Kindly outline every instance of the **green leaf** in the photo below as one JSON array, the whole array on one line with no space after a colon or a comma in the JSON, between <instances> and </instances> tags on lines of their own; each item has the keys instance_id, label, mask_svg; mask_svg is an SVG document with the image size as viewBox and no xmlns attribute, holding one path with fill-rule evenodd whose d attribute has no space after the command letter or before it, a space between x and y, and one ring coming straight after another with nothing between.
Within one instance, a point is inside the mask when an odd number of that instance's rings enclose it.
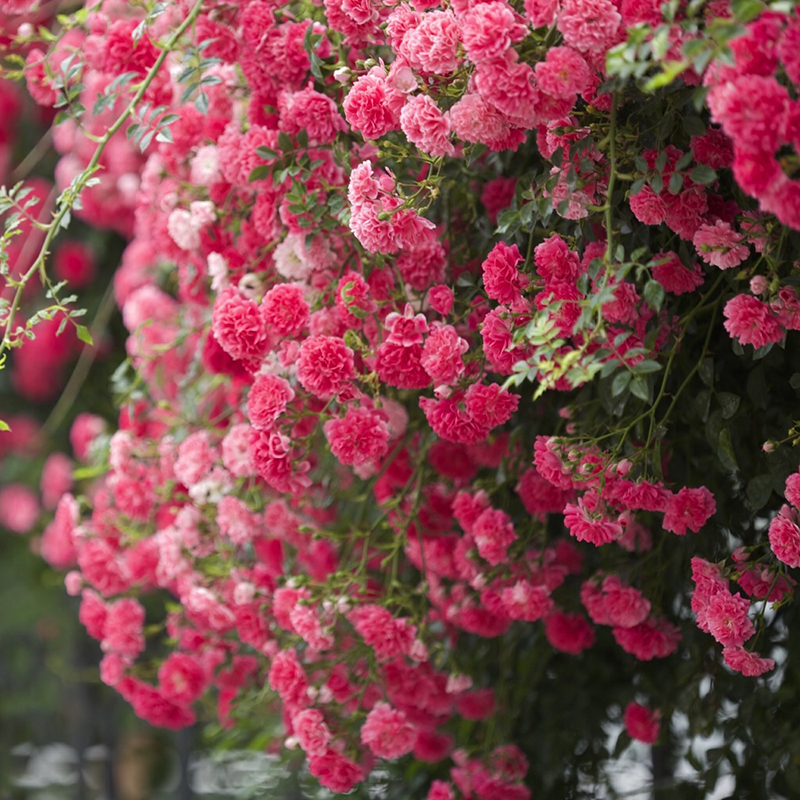
<instances>
[{"instance_id":1,"label":"green leaf","mask_svg":"<svg viewBox=\"0 0 800 800\"><path fill-rule=\"evenodd\" d=\"M708 390L702 390L697 395L694 400L696 410L702 422L707 422L711 400L711 392Z\"/></svg>"},{"instance_id":2,"label":"green leaf","mask_svg":"<svg viewBox=\"0 0 800 800\"><path fill-rule=\"evenodd\" d=\"M195 100L194 104L197 110L202 114L207 115L209 108L209 102L207 94L205 92L201 92Z\"/></svg>"},{"instance_id":3,"label":"green leaf","mask_svg":"<svg viewBox=\"0 0 800 800\"><path fill-rule=\"evenodd\" d=\"M0 431L2 431L6 432L11 431L11 428L8 423L1 419L0 420Z\"/></svg>"},{"instance_id":4,"label":"green leaf","mask_svg":"<svg viewBox=\"0 0 800 800\"><path fill-rule=\"evenodd\" d=\"M671 177L668 185L668 189L671 195L675 195L679 194L683 187L683 176L678 172L674 172Z\"/></svg>"},{"instance_id":5,"label":"green leaf","mask_svg":"<svg viewBox=\"0 0 800 800\"><path fill-rule=\"evenodd\" d=\"M763 474L754 477L747 483L746 492L747 499L753 510L757 511L764 507L768 502L772 494L773 488L773 476L770 474Z\"/></svg>"},{"instance_id":6,"label":"green leaf","mask_svg":"<svg viewBox=\"0 0 800 800\"><path fill-rule=\"evenodd\" d=\"M104 463L99 465L82 467L75 469L73 473L73 478L76 480L82 480L94 478L101 476L108 470L108 466Z\"/></svg>"},{"instance_id":7,"label":"green leaf","mask_svg":"<svg viewBox=\"0 0 800 800\"><path fill-rule=\"evenodd\" d=\"M764 4L758 0L731 0L731 9L734 16L738 21L746 24L757 18L765 9Z\"/></svg>"},{"instance_id":8,"label":"green leaf","mask_svg":"<svg viewBox=\"0 0 800 800\"><path fill-rule=\"evenodd\" d=\"M267 165L263 165L254 168L249 175L248 180L250 182L267 178L271 173L271 167Z\"/></svg>"},{"instance_id":9,"label":"green leaf","mask_svg":"<svg viewBox=\"0 0 800 800\"><path fill-rule=\"evenodd\" d=\"M647 81L644 86L644 91L651 92L668 85L679 75L688 68L689 63L684 61L673 61L664 63L662 72L656 75ZM666 117L672 115L664 115Z\"/></svg>"},{"instance_id":10,"label":"green leaf","mask_svg":"<svg viewBox=\"0 0 800 800\"><path fill-rule=\"evenodd\" d=\"M645 360L636 365L633 369L634 373L638 375L644 375L653 373L662 369L661 364L654 360Z\"/></svg>"},{"instance_id":11,"label":"green leaf","mask_svg":"<svg viewBox=\"0 0 800 800\"><path fill-rule=\"evenodd\" d=\"M278 138L278 144L280 148L284 153L292 150L293 146L292 141L289 135L285 131L280 131Z\"/></svg>"},{"instance_id":12,"label":"green leaf","mask_svg":"<svg viewBox=\"0 0 800 800\"><path fill-rule=\"evenodd\" d=\"M631 393L636 397L647 402L650 398L649 388L646 380L642 377L637 377L631 382L630 387Z\"/></svg>"},{"instance_id":13,"label":"green leaf","mask_svg":"<svg viewBox=\"0 0 800 800\"><path fill-rule=\"evenodd\" d=\"M94 345L93 339L87 327L82 325L76 325L75 328L78 339L83 342L90 346Z\"/></svg>"},{"instance_id":14,"label":"green leaf","mask_svg":"<svg viewBox=\"0 0 800 800\"><path fill-rule=\"evenodd\" d=\"M646 283L644 290L644 298L656 311L660 311L665 298L665 291L663 286L658 281L651 279Z\"/></svg>"},{"instance_id":15,"label":"green leaf","mask_svg":"<svg viewBox=\"0 0 800 800\"><path fill-rule=\"evenodd\" d=\"M632 376L629 371L626 370L616 375L612 382L611 389L611 394L615 397L621 395L623 391L627 388L631 381Z\"/></svg>"},{"instance_id":16,"label":"green leaf","mask_svg":"<svg viewBox=\"0 0 800 800\"><path fill-rule=\"evenodd\" d=\"M738 464L733 446L730 429L726 426L720 430L718 441L718 455L724 467L733 472L738 471Z\"/></svg>"},{"instance_id":17,"label":"green leaf","mask_svg":"<svg viewBox=\"0 0 800 800\"><path fill-rule=\"evenodd\" d=\"M741 399L738 395L726 392L720 392L716 395L719 401L722 409L722 415L724 419L729 419L734 416L740 405Z\"/></svg>"},{"instance_id":18,"label":"green leaf","mask_svg":"<svg viewBox=\"0 0 800 800\"><path fill-rule=\"evenodd\" d=\"M685 133L689 136L698 136L702 135L706 132L706 128L705 124L701 118L696 116L688 116L683 118L682 126ZM691 152L685 154L681 161L687 156L690 156L689 161L678 167L682 169L686 167L691 160Z\"/></svg>"},{"instance_id":19,"label":"green leaf","mask_svg":"<svg viewBox=\"0 0 800 800\"><path fill-rule=\"evenodd\" d=\"M712 387L714 382L714 363L712 357L703 358L699 368L699 374L702 381L707 387Z\"/></svg>"},{"instance_id":20,"label":"green leaf","mask_svg":"<svg viewBox=\"0 0 800 800\"><path fill-rule=\"evenodd\" d=\"M695 167L690 174L691 180L698 184L707 185L711 183L717 179L717 174L711 167L702 164Z\"/></svg>"},{"instance_id":21,"label":"green leaf","mask_svg":"<svg viewBox=\"0 0 800 800\"><path fill-rule=\"evenodd\" d=\"M660 194L663 189L663 180L661 175L655 175L650 182L651 187L656 194Z\"/></svg>"}]
</instances>

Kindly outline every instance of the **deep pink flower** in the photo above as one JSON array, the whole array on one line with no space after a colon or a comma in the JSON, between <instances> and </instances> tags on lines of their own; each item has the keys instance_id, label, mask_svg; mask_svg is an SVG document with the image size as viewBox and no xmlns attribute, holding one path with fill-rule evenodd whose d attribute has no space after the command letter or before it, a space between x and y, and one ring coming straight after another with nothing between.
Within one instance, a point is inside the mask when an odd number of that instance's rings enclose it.
<instances>
[{"instance_id":1,"label":"deep pink flower","mask_svg":"<svg viewBox=\"0 0 800 800\"><path fill-rule=\"evenodd\" d=\"M691 148L695 159L698 163L705 164L715 169L728 168L732 166L734 159L734 152L733 143L722 131L712 128L702 135L691 137Z\"/></svg>"},{"instance_id":2,"label":"deep pink flower","mask_svg":"<svg viewBox=\"0 0 800 800\"><path fill-rule=\"evenodd\" d=\"M385 342L377 349L376 371L380 379L388 385L406 389L420 389L430 385L431 379L422 364L423 347L419 344L407 346L389 342Z\"/></svg>"},{"instance_id":3,"label":"deep pink flower","mask_svg":"<svg viewBox=\"0 0 800 800\"><path fill-rule=\"evenodd\" d=\"M499 242L492 250L482 264L483 279L486 292L489 297L503 304L513 305L528 284L528 277L517 270L517 265L523 261L516 245L510 247L503 242Z\"/></svg>"},{"instance_id":4,"label":"deep pink flower","mask_svg":"<svg viewBox=\"0 0 800 800\"><path fill-rule=\"evenodd\" d=\"M575 655L592 646L595 640L594 630L589 622L581 615L557 611L550 614L545 620L545 635L551 645L560 651Z\"/></svg>"},{"instance_id":5,"label":"deep pink flower","mask_svg":"<svg viewBox=\"0 0 800 800\"><path fill-rule=\"evenodd\" d=\"M513 525L509 516L501 510L489 508L482 512L472 527L472 532L479 554L493 566L503 562L507 556L507 549L517 538Z\"/></svg>"},{"instance_id":6,"label":"deep pink flower","mask_svg":"<svg viewBox=\"0 0 800 800\"><path fill-rule=\"evenodd\" d=\"M564 0L561 11L558 15L557 26L567 44L581 52L594 53L601 53L616 41L622 18L612 0Z\"/></svg>"},{"instance_id":7,"label":"deep pink flower","mask_svg":"<svg viewBox=\"0 0 800 800\"><path fill-rule=\"evenodd\" d=\"M774 659L762 657L755 653L747 651L742 647L726 647L723 651L723 656L726 664L732 669L748 677L757 677L775 668Z\"/></svg>"},{"instance_id":8,"label":"deep pink flower","mask_svg":"<svg viewBox=\"0 0 800 800\"><path fill-rule=\"evenodd\" d=\"M619 523L596 512L590 512L586 507L582 497L576 503L567 503L564 508L564 523L571 535L579 541L586 541L598 546L610 543L619 537L622 533L622 527Z\"/></svg>"},{"instance_id":9,"label":"deep pink flower","mask_svg":"<svg viewBox=\"0 0 800 800\"><path fill-rule=\"evenodd\" d=\"M260 430L270 430L274 428L276 422L286 409L288 403L294 398L295 394L290 385L284 378L271 374L264 374L257 377L250 390L247 404L248 416L253 427Z\"/></svg>"},{"instance_id":10,"label":"deep pink flower","mask_svg":"<svg viewBox=\"0 0 800 800\"><path fill-rule=\"evenodd\" d=\"M444 316L448 316L452 309L454 301L454 296L453 289L447 285L439 284L431 288L428 294L428 299L432 309Z\"/></svg>"},{"instance_id":11,"label":"deep pink flower","mask_svg":"<svg viewBox=\"0 0 800 800\"><path fill-rule=\"evenodd\" d=\"M537 63L535 67L535 73L538 84L542 90L553 97L561 99L571 99L585 91L590 84L590 68L580 53L569 47L552 47L547 50L545 61Z\"/></svg>"},{"instance_id":12,"label":"deep pink flower","mask_svg":"<svg viewBox=\"0 0 800 800\"><path fill-rule=\"evenodd\" d=\"M708 97L708 103L712 113L712 119L720 124L727 135L740 147L754 153L774 153L780 145L781 133L780 126L774 123L783 118L790 99L788 92L773 76L744 75L731 82L714 87Z\"/></svg>"},{"instance_id":13,"label":"deep pink flower","mask_svg":"<svg viewBox=\"0 0 800 800\"><path fill-rule=\"evenodd\" d=\"M358 79L346 97L343 105L347 121L352 128L362 134L365 139L378 139L399 126L399 116L398 99L401 106L403 99L395 90L388 86L385 77L380 74L380 69L376 68Z\"/></svg>"},{"instance_id":14,"label":"deep pink flower","mask_svg":"<svg viewBox=\"0 0 800 800\"><path fill-rule=\"evenodd\" d=\"M314 755L309 760L309 772L319 780L320 784L335 793L347 793L358 783L364 779L363 770L356 764L332 748L328 748L322 755Z\"/></svg>"},{"instance_id":15,"label":"deep pink flower","mask_svg":"<svg viewBox=\"0 0 800 800\"><path fill-rule=\"evenodd\" d=\"M459 43L459 23L451 10L443 11L437 9L423 15L418 25L414 26L403 38L401 47L396 49L407 59L412 68L431 74L444 76L453 72L458 66L457 50Z\"/></svg>"},{"instance_id":16,"label":"deep pink flower","mask_svg":"<svg viewBox=\"0 0 800 800\"><path fill-rule=\"evenodd\" d=\"M583 271L580 260L577 253L570 251L565 241L558 234L554 234L534 248L534 260L538 274L547 281L556 280L570 282L575 281Z\"/></svg>"},{"instance_id":17,"label":"deep pink flower","mask_svg":"<svg viewBox=\"0 0 800 800\"><path fill-rule=\"evenodd\" d=\"M343 339L333 336L316 335L307 338L301 343L297 364L298 380L307 391L323 400L329 400L341 391L345 384L355 376L354 355L352 350L346 346Z\"/></svg>"},{"instance_id":18,"label":"deep pink flower","mask_svg":"<svg viewBox=\"0 0 800 800\"><path fill-rule=\"evenodd\" d=\"M303 750L311 757L324 755L331 737L330 731L325 723L323 713L317 709L306 709L294 715L292 719L292 726L294 730L294 734Z\"/></svg>"},{"instance_id":19,"label":"deep pink flower","mask_svg":"<svg viewBox=\"0 0 800 800\"><path fill-rule=\"evenodd\" d=\"M677 494L671 495L668 501L663 523L665 529L679 535L685 534L687 530L698 532L712 515L716 512L716 503L712 494L706 487L692 488L682 487Z\"/></svg>"},{"instance_id":20,"label":"deep pink flower","mask_svg":"<svg viewBox=\"0 0 800 800\"><path fill-rule=\"evenodd\" d=\"M255 302L244 297L237 290L229 289L222 292L215 301L212 319L212 327L215 338L221 347L235 360L249 360L261 358L266 351L269 343L268 335L264 321Z\"/></svg>"},{"instance_id":21,"label":"deep pink flower","mask_svg":"<svg viewBox=\"0 0 800 800\"><path fill-rule=\"evenodd\" d=\"M639 660L648 661L654 658L664 658L672 654L677 648L681 638L679 629L664 619L651 617L638 625L628 628L616 626L612 630L613 635L622 649L635 656Z\"/></svg>"},{"instance_id":22,"label":"deep pink flower","mask_svg":"<svg viewBox=\"0 0 800 800\"><path fill-rule=\"evenodd\" d=\"M625 584L615 576L608 576L603 582L602 587L604 612L609 625L624 628L630 628L640 624L648 617L651 607L650 602L634 587Z\"/></svg>"},{"instance_id":23,"label":"deep pink flower","mask_svg":"<svg viewBox=\"0 0 800 800\"><path fill-rule=\"evenodd\" d=\"M652 268L652 277L661 284L667 292L677 295L684 294L693 291L703 283L704 279L702 272L697 264L693 264L691 269L685 266L676 253L658 253L653 260L658 263Z\"/></svg>"},{"instance_id":24,"label":"deep pink flower","mask_svg":"<svg viewBox=\"0 0 800 800\"><path fill-rule=\"evenodd\" d=\"M367 644L372 647L379 661L386 661L409 653L416 635L416 627L407 620L394 618L388 610L373 604L358 607L348 614L348 619Z\"/></svg>"},{"instance_id":25,"label":"deep pink flower","mask_svg":"<svg viewBox=\"0 0 800 800\"><path fill-rule=\"evenodd\" d=\"M797 508L800 508L800 471L799 471L792 474L787 478L785 486L785 496L788 502Z\"/></svg>"},{"instance_id":26,"label":"deep pink flower","mask_svg":"<svg viewBox=\"0 0 800 800\"><path fill-rule=\"evenodd\" d=\"M501 593L501 599L505 612L513 619L518 619L533 622L545 616L553 609L553 602L546 587L532 585L529 581L518 580L514 585L504 588Z\"/></svg>"},{"instance_id":27,"label":"deep pink flower","mask_svg":"<svg viewBox=\"0 0 800 800\"><path fill-rule=\"evenodd\" d=\"M109 604L106 608L106 613L103 628L103 637L101 645L104 651L117 653L123 656L136 657L144 649L145 643L143 628L145 613L143 606L137 601L131 598L123 598Z\"/></svg>"},{"instance_id":28,"label":"deep pink flower","mask_svg":"<svg viewBox=\"0 0 800 800\"><path fill-rule=\"evenodd\" d=\"M660 731L660 714L658 710L653 710L632 701L626 708L624 714L624 720L627 733L633 738L646 744L653 744L658 738Z\"/></svg>"},{"instance_id":29,"label":"deep pink flower","mask_svg":"<svg viewBox=\"0 0 800 800\"><path fill-rule=\"evenodd\" d=\"M265 327L270 334L279 337L297 337L308 323L310 312L309 306L305 299L305 289L301 284L293 283L285 283L276 285L266 293L262 301L260 309L264 321Z\"/></svg>"},{"instance_id":30,"label":"deep pink flower","mask_svg":"<svg viewBox=\"0 0 800 800\"><path fill-rule=\"evenodd\" d=\"M402 711L392 708L388 703L378 702L370 711L361 729L361 742L367 745L376 756L392 760L401 757L413 749L417 736L415 728L410 724L406 716Z\"/></svg>"},{"instance_id":31,"label":"deep pink flower","mask_svg":"<svg viewBox=\"0 0 800 800\"><path fill-rule=\"evenodd\" d=\"M467 56L475 65L502 57L514 42L521 40L525 35L525 27L521 24L512 8L502 0L491 1L473 6L463 19L461 37Z\"/></svg>"},{"instance_id":32,"label":"deep pink flower","mask_svg":"<svg viewBox=\"0 0 800 800\"><path fill-rule=\"evenodd\" d=\"M783 338L784 330L768 305L757 298L750 295L741 294L733 298L726 303L723 314L726 318L724 325L729 334L743 345L751 344L756 348L761 348L768 344L778 342Z\"/></svg>"},{"instance_id":33,"label":"deep pink flower","mask_svg":"<svg viewBox=\"0 0 800 800\"><path fill-rule=\"evenodd\" d=\"M455 800L452 785L444 781L438 780L434 780L431 785L429 792L427 796L427 800Z\"/></svg>"},{"instance_id":34,"label":"deep pink flower","mask_svg":"<svg viewBox=\"0 0 800 800\"><path fill-rule=\"evenodd\" d=\"M343 464L359 467L364 465L377 463L388 450L389 429L383 418L377 412L361 407L349 407L343 418L338 418L327 421L323 427L324 433L330 445L332 453Z\"/></svg>"},{"instance_id":35,"label":"deep pink flower","mask_svg":"<svg viewBox=\"0 0 800 800\"><path fill-rule=\"evenodd\" d=\"M498 384L484 384L476 383L469 386L465 396L465 410L472 420L480 426L491 429L506 423L516 411L519 403L519 396L504 389Z\"/></svg>"},{"instance_id":36,"label":"deep pink flower","mask_svg":"<svg viewBox=\"0 0 800 800\"><path fill-rule=\"evenodd\" d=\"M747 615L750 604L748 600L739 594L734 595L727 591L719 591L710 598L705 614L709 632L717 641L725 647L738 647L754 634L754 627Z\"/></svg>"},{"instance_id":37,"label":"deep pink flower","mask_svg":"<svg viewBox=\"0 0 800 800\"><path fill-rule=\"evenodd\" d=\"M737 266L749 256L749 249L746 244L742 244L744 237L738 233L726 222L718 220L713 225L707 224L700 225L693 237L693 242L698 253L703 260L722 269L727 269Z\"/></svg>"},{"instance_id":38,"label":"deep pink flower","mask_svg":"<svg viewBox=\"0 0 800 800\"><path fill-rule=\"evenodd\" d=\"M24 485L16 483L10 483L0 489L0 526L19 534L28 533L35 525L40 513L39 501L36 493Z\"/></svg>"},{"instance_id":39,"label":"deep pink flower","mask_svg":"<svg viewBox=\"0 0 800 800\"><path fill-rule=\"evenodd\" d=\"M468 351L469 345L467 341L459 336L455 328L449 325L434 323L430 334L424 343L420 363L436 386L449 385L454 384L464 373L466 369L462 356Z\"/></svg>"},{"instance_id":40,"label":"deep pink flower","mask_svg":"<svg viewBox=\"0 0 800 800\"><path fill-rule=\"evenodd\" d=\"M666 213L666 206L664 200L652 190L650 186L645 185L638 193L630 197L629 202L631 210L636 218L641 222L647 225L658 225L665 221Z\"/></svg>"},{"instance_id":41,"label":"deep pink flower","mask_svg":"<svg viewBox=\"0 0 800 800\"><path fill-rule=\"evenodd\" d=\"M307 706L309 702L307 694L308 684L306 675L293 649L279 651L274 657L270 666L268 677L270 687L279 694L284 702L297 707Z\"/></svg>"},{"instance_id":42,"label":"deep pink flower","mask_svg":"<svg viewBox=\"0 0 800 800\"><path fill-rule=\"evenodd\" d=\"M400 125L408 140L419 148L422 152L434 157L451 156L454 152L453 145L449 142L450 126L449 121L429 95L414 95L407 100L400 114Z\"/></svg>"},{"instance_id":43,"label":"deep pink flower","mask_svg":"<svg viewBox=\"0 0 800 800\"><path fill-rule=\"evenodd\" d=\"M770 524L768 534L770 545L777 558L790 567L800 567L800 515L797 510L792 508L788 505L783 505L778 515L773 518Z\"/></svg>"},{"instance_id":44,"label":"deep pink flower","mask_svg":"<svg viewBox=\"0 0 800 800\"><path fill-rule=\"evenodd\" d=\"M203 692L206 686L205 674L202 665L195 656L183 653L172 652L158 669L159 689L162 695L169 700L179 705L186 706L191 705Z\"/></svg>"}]
</instances>

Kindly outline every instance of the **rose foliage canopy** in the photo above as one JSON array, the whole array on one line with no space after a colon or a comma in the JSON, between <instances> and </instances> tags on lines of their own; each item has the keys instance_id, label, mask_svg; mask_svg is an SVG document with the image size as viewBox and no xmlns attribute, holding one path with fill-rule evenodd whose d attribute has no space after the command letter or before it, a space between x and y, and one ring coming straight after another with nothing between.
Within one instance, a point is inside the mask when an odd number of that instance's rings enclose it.
<instances>
[{"instance_id":1,"label":"rose foliage canopy","mask_svg":"<svg viewBox=\"0 0 800 800\"><path fill-rule=\"evenodd\" d=\"M11 36L6 66L43 108L52 109L58 190L51 221L30 226L31 195L20 185L3 191L6 254L24 232L40 256L6 277L1 350L12 364L56 324L89 339L67 290L50 283L48 252L71 214L129 237L113 288L127 333L127 358L113 378L119 413L108 438L97 421L78 416L71 435L82 484L61 498L40 552L81 599L80 619L102 648L101 677L151 723L175 729L213 718L238 741L260 742L273 714L283 719L269 743L334 794L363 793L376 767L389 769L391 797L479 800L613 796L613 763L634 740L652 747L653 787L659 797L704 798L723 776L732 797L796 797L800 791L800 641L793 603L800 556L800 260L800 16L792 3L728 0L414 0L98 2L52 20L25 0L2 0ZM41 279L50 287L50 306L22 320L21 292Z\"/></svg>"}]
</instances>

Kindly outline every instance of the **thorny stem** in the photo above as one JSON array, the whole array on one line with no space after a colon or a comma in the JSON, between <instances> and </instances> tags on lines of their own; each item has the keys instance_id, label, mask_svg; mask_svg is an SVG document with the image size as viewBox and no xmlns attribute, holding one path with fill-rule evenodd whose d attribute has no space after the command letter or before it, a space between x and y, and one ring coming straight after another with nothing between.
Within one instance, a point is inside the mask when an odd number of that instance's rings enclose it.
<instances>
[{"instance_id":1,"label":"thorny stem","mask_svg":"<svg viewBox=\"0 0 800 800\"><path fill-rule=\"evenodd\" d=\"M169 39L125 109L99 140L92 158L84 169L61 195L57 211L48 227L44 241L36 258L30 268L18 279L15 292L2 323L4 330L3 338L0 342L0 369L4 365L6 353L12 348L13 326L26 285L38 271L43 285L46 283L46 263L53 241L79 196L93 174L100 168L99 163L107 144L131 116L162 67L164 62L180 38L193 23L199 14L205 0L197 0L191 11Z\"/></svg>"},{"instance_id":2,"label":"thorny stem","mask_svg":"<svg viewBox=\"0 0 800 800\"><path fill-rule=\"evenodd\" d=\"M90 371L98 352L98 347L85 344L76 365L60 397L44 424L42 430L47 435L51 435L60 425L70 410ZM90 331L92 339L98 339L108 323L115 308L113 282L108 286L102 299Z\"/></svg>"},{"instance_id":3,"label":"thorny stem","mask_svg":"<svg viewBox=\"0 0 800 800\"><path fill-rule=\"evenodd\" d=\"M615 186L616 172L616 129L618 97L615 91L610 114L609 147L609 176L607 188L607 198L605 208L605 221L607 245L606 252L606 263L611 264L613 256L613 238L612 199Z\"/></svg>"}]
</instances>

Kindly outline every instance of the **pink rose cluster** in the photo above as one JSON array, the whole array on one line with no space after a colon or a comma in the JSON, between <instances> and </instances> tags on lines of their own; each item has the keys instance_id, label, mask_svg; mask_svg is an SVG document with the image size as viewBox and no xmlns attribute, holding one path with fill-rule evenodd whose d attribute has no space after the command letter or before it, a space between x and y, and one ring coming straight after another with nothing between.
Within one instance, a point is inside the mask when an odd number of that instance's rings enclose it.
<instances>
[{"instance_id":1,"label":"pink rose cluster","mask_svg":"<svg viewBox=\"0 0 800 800\"><path fill-rule=\"evenodd\" d=\"M660 18L658 8L606 0L526 1L518 12L507 1L387 4L363 0L324 0L315 23L280 2L253 1L200 13L181 47L202 46L210 59L200 106L185 100L176 70L166 70L149 85L147 99L176 114L169 131L128 162L128 145L109 152L135 174L131 235L113 285L141 389L121 413L102 460L107 469L78 504L62 458L48 468L43 504L57 509L40 542L44 558L67 573L67 590L81 598L81 620L103 648L102 678L154 724L177 728L193 723L201 699L213 698L220 724L229 726L268 685L289 746L302 749L312 775L334 793L348 793L382 760L449 761L449 779L434 781L429 798L527 799L527 760L512 742L470 756L474 739L496 715L513 714L485 669L459 670L461 652L514 631L534 631L556 659L580 658L605 636L628 655L631 679L649 660L669 658L681 646L680 609L662 603L635 559L660 545L691 548L709 532L718 506L708 487L677 485L667 457L653 474L653 455L641 442L599 446L560 392L546 409L515 381L527 369L542 388L568 393L608 367L642 375L690 329L642 290L642 274L682 302L705 281L701 260L732 282L769 226L762 217L749 224L717 188L692 181L684 153L671 145L642 153L649 178L682 176L679 194L647 185L630 198L631 212L645 225L664 224L686 243L624 267L616 262L615 236L596 212L607 202L614 170L601 137L582 120L590 112L607 121L613 98L601 92L607 50L625 39L625 26ZM746 675L759 675L773 664L745 647L757 630L749 609L794 588L777 565L751 560L749 551L736 561L734 573L695 557L693 606L699 627L722 645L725 663ZM158 57L155 39L185 19L186 9L175 4L134 48L132 19L98 8L82 45L94 91L128 72L143 75ZM737 77L715 84L713 109L720 125L693 140L691 158L714 169L725 168L762 134L737 103L756 104L759 115L781 107L783 138L793 106L779 90L727 97ZM757 284L726 304L727 330L743 344L773 341L800 318L795 290ZM476 215L528 214L540 200L559 216L518 243L481 237ZM792 477L767 537L781 564L800 566L797 481ZM496 152L535 143L546 163L534 188L501 173ZM161 663L151 664L140 594L163 599ZM71 432L75 457L85 463L105 443L97 419L78 419ZM659 713L633 703L624 714L630 736L652 744L659 736ZM14 507L3 524L25 530L40 511L28 493L6 486ZM791 81L790 24L781 23L771 50ZM55 92L35 55L28 78L42 103L52 104ZM580 371L571 380L559 361Z\"/></svg>"}]
</instances>

